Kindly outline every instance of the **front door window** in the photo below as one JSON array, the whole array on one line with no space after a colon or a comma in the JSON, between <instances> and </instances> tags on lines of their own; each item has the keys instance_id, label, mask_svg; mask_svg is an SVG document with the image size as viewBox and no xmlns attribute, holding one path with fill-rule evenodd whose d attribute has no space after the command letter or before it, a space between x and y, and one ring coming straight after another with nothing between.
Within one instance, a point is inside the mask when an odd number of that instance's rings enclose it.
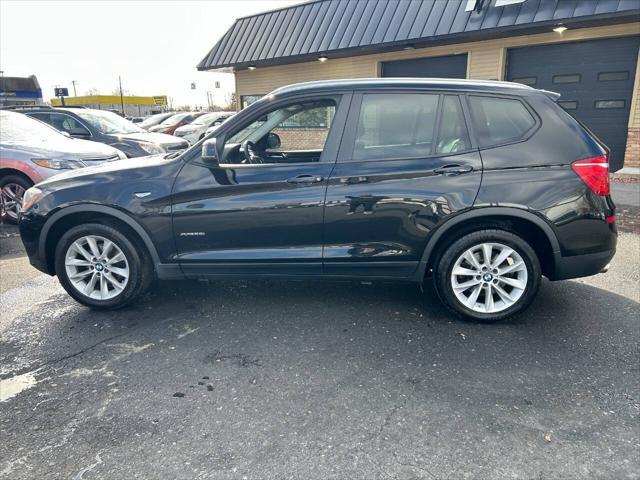
<instances>
[{"instance_id":1,"label":"front door window","mask_svg":"<svg viewBox=\"0 0 640 480\"><path fill-rule=\"evenodd\" d=\"M282 164L319 162L321 158L336 110L336 102L332 99L323 99L297 103L281 107L247 124L231 135L225 143L225 156L221 163L226 165L243 164Z\"/></svg>"}]
</instances>

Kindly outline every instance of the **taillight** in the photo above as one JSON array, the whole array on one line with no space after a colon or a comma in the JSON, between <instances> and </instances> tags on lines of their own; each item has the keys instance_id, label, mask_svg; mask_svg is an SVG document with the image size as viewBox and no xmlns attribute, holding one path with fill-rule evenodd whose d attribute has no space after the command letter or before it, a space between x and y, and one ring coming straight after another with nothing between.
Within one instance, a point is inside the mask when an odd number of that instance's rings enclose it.
<instances>
[{"instance_id":1,"label":"taillight","mask_svg":"<svg viewBox=\"0 0 640 480\"><path fill-rule=\"evenodd\" d=\"M574 171L581 179L596 195L603 196L609 195L610 191L609 178L609 167L607 154L579 160L572 163L571 166Z\"/></svg>"}]
</instances>

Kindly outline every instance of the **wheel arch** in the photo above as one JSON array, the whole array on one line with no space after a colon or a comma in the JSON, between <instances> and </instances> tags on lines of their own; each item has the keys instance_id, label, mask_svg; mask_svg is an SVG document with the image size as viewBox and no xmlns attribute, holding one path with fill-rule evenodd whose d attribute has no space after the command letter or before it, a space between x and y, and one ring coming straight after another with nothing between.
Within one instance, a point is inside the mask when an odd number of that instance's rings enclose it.
<instances>
[{"instance_id":1,"label":"wheel arch","mask_svg":"<svg viewBox=\"0 0 640 480\"><path fill-rule=\"evenodd\" d=\"M517 234L529 243L536 253L540 261L543 274L547 276L554 276L555 259L560 253L560 246L552 226L545 220L539 216L527 210L509 207L486 207L466 211L452 218L441 225L432 235L427 243L418 267L417 278L420 282L429 275L447 246L455 240L451 236L458 238L462 235L486 228L498 228Z\"/></svg>"},{"instance_id":2,"label":"wheel arch","mask_svg":"<svg viewBox=\"0 0 640 480\"><path fill-rule=\"evenodd\" d=\"M41 232L38 248L40 257L45 260L50 273L55 273L53 254L57 241L68 228L80 224L84 221L109 223L109 219L118 224L123 225L133 233L148 253L154 266L157 266L160 262L157 250L146 230L134 219L129 215L115 208L101 205L83 204L78 204L61 209L51 216L46 222Z\"/></svg>"},{"instance_id":3,"label":"wheel arch","mask_svg":"<svg viewBox=\"0 0 640 480\"><path fill-rule=\"evenodd\" d=\"M28 174L21 170L9 167L2 167L0 170L0 178L13 175L23 178L32 184L37 183Z\"/></svg>"}]
</instances>

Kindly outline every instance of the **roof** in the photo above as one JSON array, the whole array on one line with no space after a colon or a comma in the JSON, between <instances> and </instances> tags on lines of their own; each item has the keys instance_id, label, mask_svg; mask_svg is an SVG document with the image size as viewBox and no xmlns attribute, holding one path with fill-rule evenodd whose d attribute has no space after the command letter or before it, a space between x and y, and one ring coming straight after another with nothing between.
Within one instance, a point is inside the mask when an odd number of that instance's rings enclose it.
<instances>
[{"instance_id":1,"label":"roof","mask_svg":"<svg viewBox=\"0 0 640 480\"><path fill-rule=\"evenodd\" d=\"M352 90L408 88L415 88L480 92L491 93L504 93L517 95L531 93L542 92L528 86L512 82L456 79L421 78L362 78L358 79L345 79L313 81L293 84L279 88L268 95L283 95L291 93L303 93L307 91L321 91L347 89Z\"/></svg>"},{"instance_id":2,"label":"roof","mask_svg":"<svg viewBox=\"0 0 640 480\"><path fill-rule=\"evenodd\" d=\"M40 87L39 83L37 79L34 75L27 77L14 77L0 76L0 91L12 91L35 92L40 92Z\"/></svg>"},{"instance_id":3,"label":"roof","mask_svg":"<svg viewBox=\"0 0 640 480\"><path fill-rule=\"evenodd\" d=\"M636 21L640 12L640 0L524 0L520 3L504 6L496 6L496 0L484 0L482 11L466 11L468 0L316 0L309 2L238 19L196 67L200 70L231 68L244 68L250 65L262 66L302 62L316 59L320 54L327 54L333 58L393 50L408 46L425 46L440 43L450 43L463 39L494 38L532 31L560 23L579 26L596 25L614 21Z\"/></svg>"}]
</instances>

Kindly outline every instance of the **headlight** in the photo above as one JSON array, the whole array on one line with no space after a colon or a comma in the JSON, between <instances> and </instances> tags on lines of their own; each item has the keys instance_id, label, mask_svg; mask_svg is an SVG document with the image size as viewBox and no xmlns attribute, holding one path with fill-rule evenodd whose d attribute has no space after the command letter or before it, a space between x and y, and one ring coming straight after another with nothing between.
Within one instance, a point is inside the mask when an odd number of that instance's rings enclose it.
<instances>
[{"instance_id":1,"label":"headlight","mask_svg":"<svg viewBox=\"0 0 640 480\"><path fill-rule=\"evenodd\" d=\"M159 145L151 143L139 143L138 145L144 150L148 153L152 155L155 154L161 154L166 153L164 149L164 148Z\"/></svg>"},{"instance_id":2,"label":"headlight","mask_svg":"<svg viewBox=\"0 0 640 480\"><path fill-rule=\"evenodd\" d=\"M30 187L24 194L22 202L22 211L26 211L43 196L43 192L39 189L35 187Z\"/></svg>"},{"instance_id":3,"label":"headlight","mask_svg":"<svg viewBox=\"0 0 640 480\"><path fill-rule=\"evenodd\" d=\"M55 159L51 159L37 158L31 161L42 167L47 168L59 170L66 169L74 169L86 167L86 165L81 161L77 160Z\"/></svg>"}]
</instances>

